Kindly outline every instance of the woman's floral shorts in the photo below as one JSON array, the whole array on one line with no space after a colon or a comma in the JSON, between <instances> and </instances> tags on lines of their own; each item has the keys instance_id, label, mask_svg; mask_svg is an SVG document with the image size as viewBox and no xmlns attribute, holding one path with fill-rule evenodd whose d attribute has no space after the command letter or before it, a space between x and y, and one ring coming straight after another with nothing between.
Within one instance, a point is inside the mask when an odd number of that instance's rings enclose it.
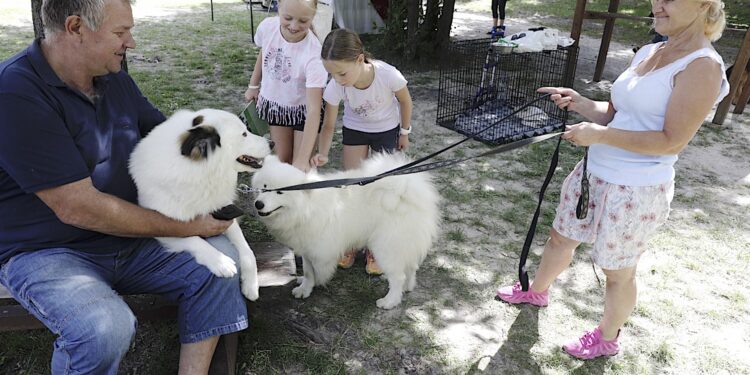
<instances>
[{"instance_id":1,"label":"woman's floral shorts","mask_svg":"<svg viewBox=\"0 0 750 375\"><path fill-rule=\"evenodd\" d=\"M642 253L646 250L647 241L655 233L657 228L667 221L674 192L674 181L652 186L631 186L611 184L589 173L589 197L588 216L582 220L578 220L575 213L581 189L582 162L579 162L575 169L568 175L563 184L559 204L553 226L556 231L565 237L578 241L593 244L591 256L594 262L604 269L617 270L636 266Z\"/></svg>"}]
</instances>

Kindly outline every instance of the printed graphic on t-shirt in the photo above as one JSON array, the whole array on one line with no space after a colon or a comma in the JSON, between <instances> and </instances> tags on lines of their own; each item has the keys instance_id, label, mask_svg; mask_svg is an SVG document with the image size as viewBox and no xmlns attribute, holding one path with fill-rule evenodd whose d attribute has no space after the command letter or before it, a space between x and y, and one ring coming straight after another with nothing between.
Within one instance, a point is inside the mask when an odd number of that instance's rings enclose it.
<instances>
[{"instance_id":1,"label":"printed graphic on t-shirt","mask_svg":"<svg viewBox=\"0 0 750 375\"><path fill-rule=\"evenodd\" d=\"M367 117L375 111L383 102L382 98L376 98L374 104L371 100L366 100L363 104L357 107L352 107L352 111L356 114L361 117Z\"/></svg>"},{"instance_id":2,"label":"printed graphic on t-shirt","mask_svg":"<svg viewBox=\"0 0 750 375\"><path fill-rule=\"evenodd\" d=\"M283 49L279 48L268 51L264 59L264 68L273 79L283 81L285 84L291 80L291 72L292 64L291 57L283 54Z\"/></svg>"}]
</instances>

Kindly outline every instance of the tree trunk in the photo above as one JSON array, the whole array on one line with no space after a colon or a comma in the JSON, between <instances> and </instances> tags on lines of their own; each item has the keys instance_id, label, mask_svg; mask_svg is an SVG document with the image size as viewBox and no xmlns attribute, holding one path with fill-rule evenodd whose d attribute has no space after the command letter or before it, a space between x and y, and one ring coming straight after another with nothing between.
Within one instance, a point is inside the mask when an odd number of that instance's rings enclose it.
<instances>
[{"instance_id":1,"label":"tree trunk","mask_svg":"<svg viewBox=\"0 0 750 375\"><path fill-rule=\"evenodd\" d=\"M453 13L455 9L455 0L390 0L389 15L387 20L383 39L385 48L393 54L408 61L427 60L435 58L448 43L453 20Z\"/></svg>"},{"instance_id":2,"label":"tree trunk","mask_svg":"<svg viewBox=\"0 0 750 375\"><path fill-rule=\"evenodd\" d=\"M31 0L31 7L33 23L35 38L43 38L44 34L43 25L41 17L41 12L42 0Z\"/></svg>"},{"instance_id":3,"label":"tree trunk","mask_svg":"<svg viewBox=\"0 0 750 375\"><path fill-rule=\"evenodd\" d=\"M435 44L437 51L441 51L446 48L449 41L455 7L455 0L443 0L443 5L437 30L436 36L437 36Z\"/></svg>"},{"instance_id":4,"label":"tree trunk","mask_svg":"<svg viewBox=\"0 0 750 375\"><path fill-rule=\"evenodd\" d=\"M413 60L416 54L418 42L417 33L419 26L419 14L422 4L422 0L408 0L407 5L407 29L406 54L407 60Z\"/></svg>"}]
</instances>

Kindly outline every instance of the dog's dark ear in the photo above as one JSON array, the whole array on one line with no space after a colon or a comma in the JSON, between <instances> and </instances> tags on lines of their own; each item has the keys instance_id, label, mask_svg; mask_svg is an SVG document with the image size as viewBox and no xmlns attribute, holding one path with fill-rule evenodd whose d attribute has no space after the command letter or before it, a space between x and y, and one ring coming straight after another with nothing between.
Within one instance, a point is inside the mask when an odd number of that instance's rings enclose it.
<instances>
[{"instance_id":1,"label":"dog's dark ear","mask_svg":"<svg viewBox=\"0 0 750 375\"><path fill-rule=\"evenodd\" d=\"M208 157L209 149L212 151L217 147L221 147L219 134L214 127L208 126L199 126L190 129L185 135L181 147L181 154L194 160L204 159Z\"/></svg>"},{"instance_id":2,"label":"dog's dark ear","mask_svg":"<svg viewBox=\"0 0 750 375\"><path fill-rule=\"evenodd\" d=\"M201 114L193 119L192 126L194 127L199 125L203 123L204 119L204 118Z\"/></svg>"}]
</instances>

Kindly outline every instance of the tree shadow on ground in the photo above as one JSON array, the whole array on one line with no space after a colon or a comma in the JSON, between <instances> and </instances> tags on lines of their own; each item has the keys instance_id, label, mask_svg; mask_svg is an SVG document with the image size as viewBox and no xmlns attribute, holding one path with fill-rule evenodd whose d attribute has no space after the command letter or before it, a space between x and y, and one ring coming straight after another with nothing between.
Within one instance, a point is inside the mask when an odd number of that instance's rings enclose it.
<instances>
[{"instance_id":1,"label":"tree shadow on ground","mask_svg":"<svg viewBox=\"0 0 750 375\"><path fill-rule=\"evenodd\" d=\"M470 374L480 373L495 374L537 374L541 373L541 368L533 359L530 352L532 347L536 344L539 338L538 328L539 312L539 308L530 306L522 306L515 320L510 327L508 331L506 340L496 353L489 360L489 362L485 368L480 370L480 363L485 362L487 357L482 358L473 364L471 368L468 372Z\"/></svg>"}]
</instances>

